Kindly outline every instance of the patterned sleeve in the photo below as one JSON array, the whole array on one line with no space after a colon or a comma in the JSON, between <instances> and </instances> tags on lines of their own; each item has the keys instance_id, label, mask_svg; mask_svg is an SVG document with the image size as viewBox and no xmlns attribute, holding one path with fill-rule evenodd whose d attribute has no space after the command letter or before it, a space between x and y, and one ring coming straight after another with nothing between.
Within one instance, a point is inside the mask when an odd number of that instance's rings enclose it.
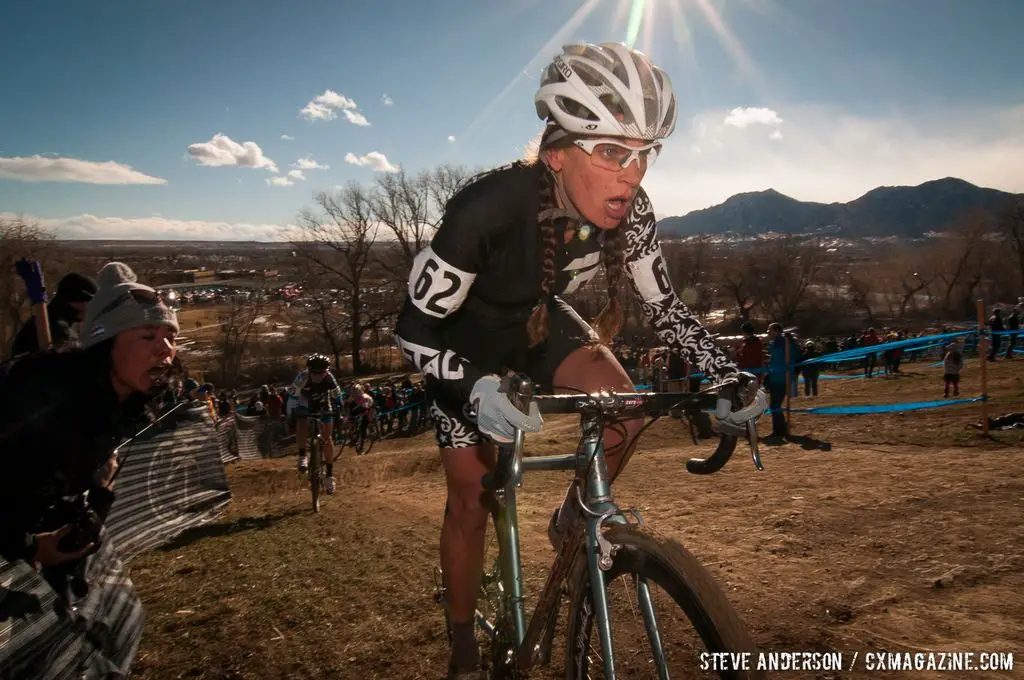
<instances>
[{"instance_id":1,"label":"patterned sleeve","mask_svg":"<svg viewBox=\"0 0 1024 680\"><path fill-rule=\"evenodd\" d=\"M445 345L442 332L448 320L464 303L478 274L485 265L485 252L491 236L504 227L509 217L521 212L518 193L510 190L499 174L487 172L481 179L465 187L448 202L439 228L428 245L416 255L408 278L407 293L396 323L395 334L396 343L407 360L426 375L437 379L443 389L460 401L467 403L473 384L486 373Z\"/></svg>"},{"instance_id":2,"label":"patterned sleeve","mask_svg":"<svg viewBox=\"0 0 1024 680\"><path fill-rule=\"evenodd\" d=\"M651 202L642 188L635 199L626 224L626 250L625 257L626 271L646 317L661 341L709 376L721 378L738 370L736 366L716 343L709 332L678 297L671 282L657 233L656 222Z\"/></svg>"},{"instance_id":3,"label":"patterned sleeve","mask_svg":"<svg viewBox=\"0 0 1024 680\"><path fill-rule=\"evenodd\" d=\"M292 384L292 390L295 397L304 399L308 397L305 393L305 389L308 382L308 374L305 370L301 370L296 376Z\"/></svg>"},{"instance_id":4,"label":"patterned sleeve","mask_svg":"<svg viewBox=\"0 0 1024 680\"><path fill-rule=\"evenodd\" d=\"M341 398L341 389L335 377L330 373L327 374L330 381L330 387L327 394L328 398L328 403L333 407Z\"/></svg>"}]
</instances>

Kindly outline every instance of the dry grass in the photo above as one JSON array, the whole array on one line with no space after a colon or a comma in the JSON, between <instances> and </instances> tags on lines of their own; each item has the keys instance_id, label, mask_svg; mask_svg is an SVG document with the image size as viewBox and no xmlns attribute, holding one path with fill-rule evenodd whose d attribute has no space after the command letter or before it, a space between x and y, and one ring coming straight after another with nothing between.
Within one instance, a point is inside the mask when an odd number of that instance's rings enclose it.
<instances>
[{"instance_id":1,"label":"dry grass","mask_svg":"<svg viewBox=\"0 0 1024 680\"><path fill-rule=\"evenodd\" d=\"M831 417L795 415L794 430L808 434L805 443L764 448L766 471L756 474L746 456L738 456L723 472L705 479L686 474L682 462L695 453L673 420L661 421L647 431L638 454L615 486L620 503L645 508L645 519L688 546L717 576L760 644L775 649L1016 651L1024 654L1024 482L1020 476L1023 432L996 432L987 440L965 426L980 419L975 405L896 415ZM384 678L404 680L442 678L446 654L442 617L433 601L432 575L444 496L443 478L431 437L379 443L371 455L342 462L338 490L318 516L309 512L309 496L288 459L230 465L234 502L225 518L131 562L130 569L150 616L134 675L146 679L195 678ZM941 396L940 370L909 363L902 378L821 382L820 404L913 401ZM536 584L552 556L544 531L551 508L559 502L568 480L564 474L535 473L525 479L520 506L528 584ZM1024 362L989 364L994 413L1022 409ZM572 448L573 422L562 417L529 443L534 453ZM976 392L977 361L966 369L962 393ZM531 677L561 677L561 657L550 668ZM876 677L859 671L829 677ZM948 574L944 588L934 584L942 574Z\"/></svg>"}]
</instances>

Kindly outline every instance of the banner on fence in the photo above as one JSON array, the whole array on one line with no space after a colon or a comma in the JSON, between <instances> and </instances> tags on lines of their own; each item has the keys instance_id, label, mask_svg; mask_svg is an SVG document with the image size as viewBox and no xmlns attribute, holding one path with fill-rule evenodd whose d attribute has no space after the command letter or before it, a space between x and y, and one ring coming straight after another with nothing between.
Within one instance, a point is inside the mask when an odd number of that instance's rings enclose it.
<instances>
[{"instance_id":1,"label":"banner on fence","mask_svg":"<svg viewBox=\"0 0 1024 680\"><path fill-rule=\"evenodd\" d=\"M181 407L117 449L122 465L115 488L117 496L106 523L100 549L87 559L86 570L89 592L68 610L39 572L23 561L9 562L0 557L0 678L36 678L45 679L119 677L124 675L136 653L144 622L143 607L121 561L170 541L183 531L199 525L220 514L230 499L224 464L224 438L230 428L217 428L205 406L197 408Z\"/></svg>"},{"instance_id":2,"label":"banner on fence","mask_svg":"<svg viewBox=\"0 0 1024 680\"><path fill-rule=\"evenodd\" d=\"M281 442L287 433L287 427L285 421L275 420L270 420L256 416L248 416L236 413L234 417L237 457L243 460L253 460L263 458L281 457L285 452Z\"/></svg>"},{"instance_id":3,"label":"banner on fence","mask_svg":"<svg viewBox=\"0 0 1024 680\"><path fill-rule=\"evenodd\" d=\"M126 559L168 541L186 529L202 524L221 511L231 499L216 427L207 408L203 407L183 408L119 448L118 453L122 466L116 485L117 499L107 519L106 525L121 556Z\"/></svg>"}]
</instances>

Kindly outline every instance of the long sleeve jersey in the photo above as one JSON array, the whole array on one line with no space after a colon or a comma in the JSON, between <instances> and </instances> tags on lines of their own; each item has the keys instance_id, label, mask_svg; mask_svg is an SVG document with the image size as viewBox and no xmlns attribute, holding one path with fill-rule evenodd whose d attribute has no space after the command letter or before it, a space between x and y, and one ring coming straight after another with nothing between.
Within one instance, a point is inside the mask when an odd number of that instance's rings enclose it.
<instances>
[{"instance_id":1,"label":"long sleeve jersey","mask_svg":"<svg viewBox=\"0 0 1024 680\"><path fill-rule=\"evenodd\" d=\"M538 239L538 172L544 171L541 166L516 163L489 172L467 185L449 201L442 222L431 243L416 256L409 276L407 294L396 325L396 341L404 355L416 368L438 380L465 401L475 381L486 373L473 364L471 352L459 352L445 343L445 329L452 324L473 323L478 319L506 318L509 323L524 324L540 295L541 251ZM720 377L738 370L726 353L715 344L714 338L678 297L671 282L658 236L653 208L645 192L640 189L622 226L625 237L625 273L648 321L661 341L707 374ZM578 233L587 235L558 250L555 294L570 294L596 275L600 266L603 233L584 223ZM486 324L481 325L480 342L486 344Z\"/></svg>"}]
</instances>

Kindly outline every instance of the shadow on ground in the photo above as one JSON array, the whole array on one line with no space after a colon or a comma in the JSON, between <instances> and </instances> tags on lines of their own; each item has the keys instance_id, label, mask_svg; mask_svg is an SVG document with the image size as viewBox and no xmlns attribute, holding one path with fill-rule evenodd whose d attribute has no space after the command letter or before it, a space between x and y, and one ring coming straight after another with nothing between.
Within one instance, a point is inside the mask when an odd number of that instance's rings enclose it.
<instances>
[{"instance_id":1,"label":"shadow on ground","mask_svg":"<svg viewBox=\"0 0 1024 680\"><path fill-rule=\"evenodd\" d=\"M229 521L208 524L187 530L158 550L164 552L173 551L189 545L201 539L225 536L252 530L259 530L268 528L283 520L306 513L305 509L292 509L275 514L252 517L242 517Z\"/></svg>"},{"instance_id":2,"label":"shadow on ground","mask_svg":"<svg viewBox=\"0 0 1024 680\"><path fill-rule=\"evenodd\" d=\"M806 450L832 451L832 443L805 435L789 435L785 437L767 437L761 440L762 445L772 447L781 446L788 443L795 444Z\"/></svg>"}]
</instances>

